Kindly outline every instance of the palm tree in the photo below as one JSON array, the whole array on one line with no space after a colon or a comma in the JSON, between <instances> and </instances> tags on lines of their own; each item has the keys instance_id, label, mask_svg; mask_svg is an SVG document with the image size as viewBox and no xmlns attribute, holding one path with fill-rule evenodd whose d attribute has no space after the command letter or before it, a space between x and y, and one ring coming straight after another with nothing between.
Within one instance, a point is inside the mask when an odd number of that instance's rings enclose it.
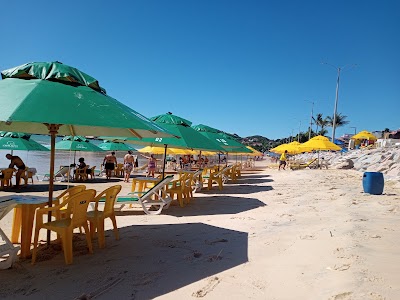
<instances>
[{"instance_id":1,"label":"palm tree","mask_svg":"<svg viewBox=\"0 0 400 300\"><path fill-rule=\"evenodd\" d=\"M318 113L314 119L315 122L317 126L316 131L317 134L321 135L325 135L327 132L328 131L324 128L329 125L328 117L324 118L322 113ZM319 131L318 132L318 127L321 127L321 130Z\"/></svg>"},{"instance_id":2,"label":"palm tree","mask_svg":"<svg viewBox=\"0 0 400 300\"><path fill-rule=\"evenodd\" d=\"M342 115L339 113L337 113L336 116L336 120L335 127L340 127L349 123L350 122L346 120L347 116ZM333 127L333 118L329 116L326 118L328 122L327 126Z\"/></svg>"}]
</instances>

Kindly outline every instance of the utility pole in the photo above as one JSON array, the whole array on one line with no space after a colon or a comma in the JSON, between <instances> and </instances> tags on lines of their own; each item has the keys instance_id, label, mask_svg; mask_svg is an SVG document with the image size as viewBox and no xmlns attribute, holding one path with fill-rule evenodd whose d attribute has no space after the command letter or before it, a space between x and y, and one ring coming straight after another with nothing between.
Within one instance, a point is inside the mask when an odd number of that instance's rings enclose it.
<instances>
[{"instance_id":1,"label":"utility pole","mask_svg":"<svg viewBox=\"0 0 400 300\"><path fill-rule=\"evenodd\" d=\"M337 71L337 77L336 92L334 108L333 122L332 127L332 142L334 143L335 138L336 122L337 108L338 102L339 90L340 74L342 70L348 67L355 67L356 65L357 64L349 65L348 65L344 67L338 67L325 62L322 63L328 65L338 70Z\"/></svg>"},{"instance_id":2,"label":"utility pole","mask_svg":"<svg viewBox=\"0 0 400 300\"><path fill-rule=\"evenodd\" d=\"M308 140L312 139L311 138L311 134L313 122L313 113L314 101L307 101L310 102L312 104L311 115L310 120L309 135Z\"/></svg>"},{"instance_id":3,"label":"utility pole","mask_svg":"<svg viewBox=\"0 0 400 300\"><path fill-rule=\"evenodd\" d=\"M298 139L299 144L300 142L300 131L301 123L301 119L299 122L299 126Z\"/></svg>"}]
</instances>

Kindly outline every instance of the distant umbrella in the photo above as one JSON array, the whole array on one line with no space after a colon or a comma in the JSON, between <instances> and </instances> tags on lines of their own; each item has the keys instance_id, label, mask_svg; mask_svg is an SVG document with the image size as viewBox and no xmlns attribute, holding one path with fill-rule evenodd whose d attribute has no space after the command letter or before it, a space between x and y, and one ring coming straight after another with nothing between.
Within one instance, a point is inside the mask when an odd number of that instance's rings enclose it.
<instances>
[{"instance_id":1,"label":"distant umbrella","mask_svg":"<svg viewBox=\"0 0 400 300\"><path fill-rule=\"evenodd\" d=\"M30 139L30 135L24 133L8 132L2 132L0 135L0 149L10 150L12 154L14 150L35 151L49 151L49 149L35 141Z\"/></svg>"},{"instance_id":2,"label":"distant umbrella","mask_svg":"<svg viewBox=\"0 0 400 300\"><path fill-rule=\"evenodd\" d=\"M95 152L103 152L104 150L89 142L89 140L84 137L80 136L66 136L60 141L55 144L55 149L58 150L70 151L74 151L74 163L75 165L76 151Z\"/></svg>"},{"instance_id":3,"label":"distant umbrella","mask_svg":"<svg viewBox=\"0 0 400 300\"><path fill-rule=\"evenodd\" d=\"M106 151L137 151L137 149L136 149L131 146L121 142L116 142L108 140L103 140L105 141L97 146L100 148Z\"/></svg>"}]
</instances>

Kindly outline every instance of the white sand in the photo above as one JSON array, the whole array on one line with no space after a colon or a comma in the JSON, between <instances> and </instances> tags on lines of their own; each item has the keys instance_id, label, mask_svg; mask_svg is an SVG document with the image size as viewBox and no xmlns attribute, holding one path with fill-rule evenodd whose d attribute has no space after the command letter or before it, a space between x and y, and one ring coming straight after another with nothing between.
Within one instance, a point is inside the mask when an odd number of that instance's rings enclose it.
<instances>
[{"instance_id":1,"label":"white sand","mask_svg":"<svg viewBox=\"0 0 400 300\"><path fill-rule=\"evenodd\" d=\"M191 299L195 298L216 299L315 299L400 299L399 227L400 205L398 191L391 182L386 184L384 195L376 196L362 193L362 173L351 170L321 170L279 171L273 168L260 172L246 172L237 183L227 185L221 192L216 189L196 194L192 203L184 208L173 206L161 216L146 216L138 209L125 209L117 218L121 239L116 242L111 231L111 222L107 221L106 249L99 249L95 239L93 256L86 253L84 237L77 234L74 245L74 265L65 266L61 249L41 249L38 263L32 267L29 261L17 262L11 270L0 270L1 285L0 297L40 299L73 299L83 294L99 299ZM0 224L9 235L12 214L9 214ZM108 184L99 184L96 189L101 189ZM130 188L123 182L125 192Z\"/></svg>"}]
</instances>

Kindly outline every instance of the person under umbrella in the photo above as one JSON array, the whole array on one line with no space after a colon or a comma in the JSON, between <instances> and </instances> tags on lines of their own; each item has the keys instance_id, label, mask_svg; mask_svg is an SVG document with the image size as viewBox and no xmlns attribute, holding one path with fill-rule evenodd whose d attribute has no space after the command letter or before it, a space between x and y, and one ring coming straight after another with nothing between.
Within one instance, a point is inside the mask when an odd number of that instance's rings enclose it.
<instances>
[{"instance_id":1,"label":"person under umbrella","mask_svg":"<svg viewBox=\"0 0 400 300\"><path fill-rule=\"evenodd\" d=\"M134 165L134 156L132 155L132 151L129 150L127 154L124 157L124 182L129 182L130 175L133 169Z\"/></svg>"},{"instance_id":2,"label":"person under umbrella","mask_svg":"<svg viewBox=\"0 0 400 300\"><path fill-rule=\"evenodd\" d=\"M24 163L20 157L18 156L14 156L10 154L7 154L6 157L7 159L11 160L11 162L9 166L9 168L14 168L14 166L17 167L16 178L16 188L18 189L20 184L20 180L22 175L25 171L26 167Z\"/></svg>"},{"instance_id":3,"label":"person under umbrella","mask_svg":"<svg viewBox=\"0 0 400 300\"><path fill-rule=\"evenodd\" d=\"M115 157L115 153L114 151L109 154L106 155L103 161L103 165L106 171L106 178L109 179L111 178L111 174L114 169L115 169L115 165L117 165L117 158Z\"/></svg>"}]
</instances>

